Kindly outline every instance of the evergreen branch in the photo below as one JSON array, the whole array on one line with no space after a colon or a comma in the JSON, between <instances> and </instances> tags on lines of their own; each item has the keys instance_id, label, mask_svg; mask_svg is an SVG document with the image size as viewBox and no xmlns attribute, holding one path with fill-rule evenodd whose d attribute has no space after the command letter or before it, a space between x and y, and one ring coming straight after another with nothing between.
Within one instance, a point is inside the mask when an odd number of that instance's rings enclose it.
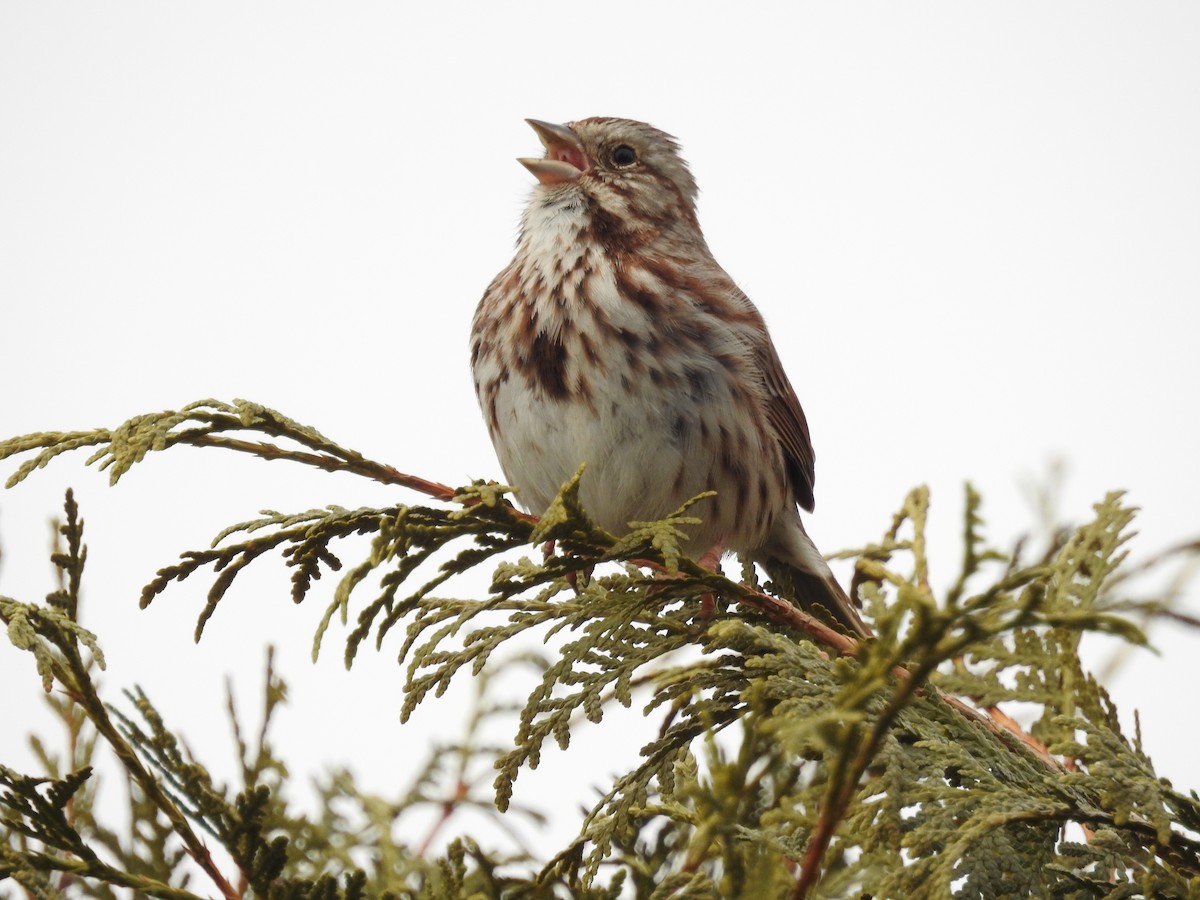
<instances>
[{"instance_id":1,"label":"evergreen branch","mask_svg":"<svg viewBox=\"0 0 1200 900\"><path fill-rule=\"evenodd\" d=\"M834 629L815 617L785 601L740 584L738 601L758 611L773 623L799 631L820 644L850 658L856 657L861 646L859 640ZM988 707L985 714L944 690L933 686L932 692L966 720L985 729L1006 747L1013 748L1013 738L1037 755L1049 773L1057 775L1063 771L1061 763L1046 750L1045 745L1030 736L1017 722L993 705ZM915 676L903 666L898 664L891 667L892 675L905 682ZM1019 576L1010 580L1015 584L1020 583L1028 576ZM926 692L924 687L916 689L918 694Z\"/></svg>"},{"instance_id":2,"label":"evergreen branch","mask_svg":"<svg viewBox=\"0 0 1200 900\"><path fill-rule=\"evenodd\" d=\"M912 583L902 583L890 576L886 579L898 585L898 603L877 622L882 640L867 643L858 657L864 673L844 696L843 709L860 711L888 672L894 676L902 660L912 658L908 671L898 677L893 693L868 730L865 719L850 719L832 769L817 826L808 842L792 897L804 899L820 877L823 859L838 825L846 815L863 774L879 752L892 724L942 662L956 658L985 635L1013 633L1036 620L1045 607L1044 619L1062 633L1064 625L1076 627L1070 633L1071 659L1077 664L1076 646L1080 626L1098 627L1103 621L1076 611L1091 607L1104 579L1120 562L1131 512L1120 507L1118 494L1112 494L1096 507L1097 518L1066 543L1049 573L1050 592L1031 588L1038 571L1012 573L1003 580L1011 585L1026 584L1020 600L999 623L992 606L969 601L960 610L957 601L940 611L933 606L922 564L925 496L912 494L900 514L911 515L914 527L913 552L917 559ZM895 643L887 639L902 614L912 614L912 624L903 640ZM975 509L968 498L966 541L973 547ZM887 536L894 540L900 525L899 516ZM963 618L971 610L982 610L981 619ZM968 550L965 568L973 568L972 550ZM1076 694L1068 682L1063 693L1073 698Z\"/></svg>"},{"instance_id":3,"label":"evergreen branch","mask_svg":"<svg viewBox=\"0 0 1200 900\"><path fill-rule=\"evenodd\" d=\"M295 462L331 472L346 472L368 478L385 485L408 488L443 502L452 502L456 495L455 489L444 484L404 473L391 466L370 460L352 451L339 450L336 455L329 453L309 453L287 449L265 442L249 442L212 434L197 434L179 438L179 442L199 447L219 447L256 456L267 461L280 460ZM284 434L279 436L295 438L294 434Z\"/></svg>"},{"instance_id":4,"label":"evergreen branch","mask_svg":"<svg viewBox=\"0 0 1200 900\"><path fill-rule=\"evenodd\" d=\"M19 466L5 484L11 488L58 456L85 447L97 448L87 462L109 470L110 483L115 485L126 472L150 452L161 451L178 444L219 447L269 460L288 460L332 472L345 471L388 485L408 488L447 503L455 499L455 490L443 484L407 474L333 443L311 427L300 424L267 407L239 399L230 404L210 399L187 404L182 409L135 416L116 428L76 432L41 432L0 441L0 460L36 451L40 452ZM266 442L255 442L229 437L224 433L249 431L294 441L314 452L297 451Z\"/></svg>"},{"instance_id":5,"label":"evergreen branch","mask_svg":"<svg viewBox=\"0 0 1200 900\"><path fill-rule=\"evenodd\" d=\"M960 573L955 583L947 593L945 602L948 607L955 607L959 602L969 580L978 573L982 564L988 561L1004 561L1007 557L999 551L987 547L982 532L984 521L980 513L983 498L971 483L967 482L964 486L965 499L963 539L963 556Z\"/></svg>"},{"instance_id":6,"label":"evergreen branch","mask_svg":"<svg viewBox=\"0 0 1200 900\"><path fill-rule=\"evenodd\" d=\"M321 822L291 819L276 792L286 774L267 746L265 721L253 748L229 704L244 789L232 802L182 747L143 694L132 695L139 722L109 711L131 751L159 772L162 794L149 799L156 818L164 802L186 821L208 829L231 851L249 890L289 897L356 896L371 887L420 885L423 896L543 892L561 886L580 896L615 896L625 877L637 897L674 890L730 896L806 896L819 884L828 895L918 896L962 890L983 896L1118 893L1137 883L1148 896L1180 895L1200 881L1200 802L1157 779L1139 740L1125 738L1110 698L1079 662L1079 636L1094 631L1145 642L1110 593L1125 571L1130 511L1115 493L1096 506L1095 519L1067 533L1056 532L1041 559L1028 566L1019 547L996 576L976 590L996 552L986 545L979 495L967 485L960 573L940 604L929 584L926 536L928 490L911 491L880 542L856 551L853 593L863 598L878 636L858 642L761 589L746 569L741 584L700 567L679 551L695 521L686 505L661 522L635 523L624 537L599 530L578 501L579 472L540 520L515 511L501 486L477 484L455 491L383 468L268 409L210 403L133 421L91 445L114 481L149 451L181 443L230 449L423 490L453 508L322 509L287 515L274 512L223 530L208 550L189 553L147 587L147 602L171 583L211 565L216 575L199 627L243 568L276 549L292 569L292 599L301 601L323 573L343 566L333 547L351 535L371 535L370 554L347 568L322 619L313 650L336 614L346 624L355 595L370 578L380 590L360 608L346 647L348 664L361 642L403 625L404 717L458 679L487 675L505 644L527 635L555 642L556 655L541 666L516 714L512 746L487 749L470 741L438 748L399 803L376 802L340 776L325 789ZM542 870L540 884L502 873L502 862L470 840L455 841L442 859L428 859L457 809L487 807L473 761L487 755L496 761L495 807L507 808L519 772L538 766L547 740L565 748L583 719L599 723L614 702L630 706L638 695L663 721L635 768L616 777L587 816L578 838ZM13 642L33 653L44 676L64 682L94 720L60 643L72 641L78 655L96 640L75 623L84 549L76 531L56 558L64 583L44 609L0 599ZM511 549L545 542L560 552L498 565L485 599L436 596L455 577ZM436 818L413 852L392 840L391 823L405 808L433 804ZM41 450L26 466L38 467L94 433L77 433L0 446L2 454ZM353 842L333 838L370 830L393 879L354 869ZM998 706L1016 700L1037 704L1043 716L1026 732ZM229 436L238 430L300 442L301 450ZM76 790L53 789L63 820L81 836L69 813ZM1088 845L1071 845L1057 832L1069 821L1084 825ZM38 810L33 839L54 835L50 813ZM55 887L27 869L19 876L49 897ZM356 826L335 808L348 799L362 806ZM322 864L351 872L344 884L320 871ZM622 873L603 889L598 874L607 865ZM995 859L1019 860L1018 872L999 873ZM28 858L0 844L0 861ZM910 553L911 569L899 570L894 559Z\"/></svg>"},{"instance_id":7,"label":"evergreen branch","mask_svg":"<svg viewBox=\"0 0 1200 900\"><path fill-rule=\"evenodd\" d=\"M332 505L324 510L311 510L304 513L285 515L267 511L263 518L229 527L218 535L210 549L181 553L182 562L159 570L154 580L143 588L140 604L143 609L173 581L182 581L206 566L212 566L218 575L208 592L206 604L197 622L195 638L198 642L208 620L238 575L251 563L264 554L281 547L286 563L294 568L292 594L293 601L299 603L304 599L313 581L321 577L323 567L335 571L341 568L340 560L329 551L329 544L334 540L378 530L381 521L396 514L399 508L346 510ZM258 532L275 525L273 532L239 542L217 546L220 541L237 531Z\"/></svg>"},{"instance_id":8,"label":"evergreen branch","mask_svg":"<svg viewBox=\"0 0 1200 900\"><path fill-rule=\"evenodd\" d=\"M925 661L915 670L898 679L896 689L884 709L876 718L864 741L861 725L855 725L837 758L829 783L829 787L816 828L800 862L800 872L791 896L796 900L804 900L821 875L824 858L835 830L846 815L861 778L877 755L896 718L915 696L919 688L937 665L937 661L931 659Z\"/></svg>"},{"instance_id":9,"label":"evergreen branch","mask_svg":"<svg viewBox=\"0 0 1200 900\"><path fill-rule=\"evenodd\" d=\"M166 900L206 900L203 895L172 886L156 879L124 871L107 864L96 858L72 858L34 852L22 853L19 858L14 858L0 846L0 880L9 877L18 878L23 874L30 875L57 872L77 878L85 878L95 880L110 886L131 889L139 896L162 898Z\"/></svg>"},{"instance_id":10,"label":"evergreen branch","mask_svg":"<svg viewBox=\"0 0 1200 900\"><path fill-rule=\"evenodd\" d=\"M38 620L40 641L25 648L35 652L44 681L48 676L59 683L85 713L101 737L112 749L125 769L158 810L171 822L174 832L183 842L192 858L208 876L227 900L232 900L238 895L216 866L209 853L177 806L160 788L157 782L116 728L97 692L89 670L90 663L84 660L80 650L81 643L99 658L94 638L69 619L52 615L62 609L78 609L78 599L76 595L58 599L56 609L41 611L24 604L25 621ZM79 520L72 492L68 491L65 504L67 518L61 529L70 550L67 554L55 554L56 565L70 573L70 584L77 590L86 552L82 544L83 522ZM15 616L11 619L6 615L11 631Z\"/></svg>"},{"instance_id":11,"label":"evergreen branch","mask_svg":"<svg viewBox=\"0 0 1200 900\"><path fill-rule=\"evenodd\" d=\"M216 866L207 848L194 832L186 817L166 793L161 790L152 774L145 768L132 748L124 739L110 718L81 665L74 659L68 661L67 679L60 677L60 681L81 705L101 736L112 749L138 786L170 822L175 833L183 842L189 855L208 876L223 896L231 900L239 896Z\"/></svg>"}]
</instances>

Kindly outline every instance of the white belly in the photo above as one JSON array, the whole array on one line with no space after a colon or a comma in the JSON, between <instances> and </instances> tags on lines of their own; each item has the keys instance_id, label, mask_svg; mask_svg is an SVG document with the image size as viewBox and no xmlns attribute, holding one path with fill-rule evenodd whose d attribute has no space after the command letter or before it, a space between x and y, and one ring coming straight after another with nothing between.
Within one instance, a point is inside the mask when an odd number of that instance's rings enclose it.
<instances>
[{"instance_id":1,"label":"white belly","mask_svg":"<svg viewBox=\"0 0 1200 900\"><path fill-rule=\"evenodd\" d=\"M603 528L617 535L627 532L629 522L661 519L701 492L717 489L719 497L703 500L688 512L705 521L685 528L691 540L684 548L698 554L719 542L734 550L750 549L764 541L777 513L788 503L776 496L760 503L762 474L782 464L748 432L730 375L713 362L701 396L684 378L667 377L658 385L646 379L626 387L619 376L593 374L591 402L563 401L530 391L522 379L513 377L497 388L493 439L506 477L518 489L520 501L533 513L543 513L565 482L584 464L580 495L586 509Z\"/></svg>"},{"instance_id":2,"label":"white belly","mask_svg":"<svg viewBox=\"0 0 1200 900\"><path fill-rule=\"evenodd\" d=\"M620 391L595 391L592 406L535 396L510 382L501 389L496 408L502 437L496 442L501 464L509 480L520 489L520 499L534 512L541 513L582 463L588 466L580 486L584 505L602 526L611 531L623 532L628 521L658 518L673 511L690 496L703 490L695 479L684 479L686 486L678 481L688 457L692 465L708 470L696 447L681 439L672 440L670 399L661 395L631 400ZM690 495L679 495L689 488L695 488Z\"/></svg>"}]
</instances>

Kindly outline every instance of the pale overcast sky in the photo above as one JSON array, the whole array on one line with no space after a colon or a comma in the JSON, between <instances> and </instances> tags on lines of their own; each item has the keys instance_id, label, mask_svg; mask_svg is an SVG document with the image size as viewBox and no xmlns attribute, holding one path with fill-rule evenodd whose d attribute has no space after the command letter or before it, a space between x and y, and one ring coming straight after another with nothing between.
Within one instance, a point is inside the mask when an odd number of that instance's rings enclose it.
<instances>
[{"instance_id":1,"label":"pale overcast sky","mask_svg":"<svg viewBox=\"0 0 1200 900\"><path fill-rule=\"evenodd\" d=\"M514 159L540 152L524 117L563 121L601 114L644 119L678 136L701 186L700 217L715 255L761 308L810 420L817 452L817 511L808 528L824 551L876 540L910 487L928 482L934 494L934 583L947 585L958 566L962 481L980 486L994 537L1006 543L1032 520L1019 485L1067 461L1062 513L1078 521L1107 490L1122 487L1142 510L1135 555L1200 532L1196 390L1200 382L1200 5L1192 3L643 3L637 7L544 3L6 3L0 6L0 433L99 427L208 396L259 400L397 468L451 484L500 475L474 400L465 351L470 317L483 288L510 257L519 214L533 179ZM173 587L146 612L136 610L139 589L158 568L258 510L417 502L415 495L214 452L180 451L147 461L115 489L74 455L0 496L0 594L38 600L51 588L46 523L70 483L83 505L91 551L84 615L108 652L107 696L141 682L206 760L233 772L221 716L223 676L232 673L246 707L254 705L264 644L275 641L294 698L276 736L299 774L346 763L379 791L393 790L432 733L454 736L455 707L431 705L410 729L399 727L398 640L343 673L336 633L316 668L306 658L330 583L299 609L290 604L283 566L264 560L225 601L198 647L190 639L206 583ZM1195 662L1200 636L1155 629L1162 658L1140 652L1111 688L1128 716L1138 706L1146 746L1164 776L1196 789ZM561 829L576 827L572 808L616 767L603 725L518 783L517 799L537 806L552 795ZM0 705L47 732L30 658L0 646ZM0 761L25 763L23 735L0 733ZM652 723L622 720L634 748Z\"/></svg>"}]
</instances>

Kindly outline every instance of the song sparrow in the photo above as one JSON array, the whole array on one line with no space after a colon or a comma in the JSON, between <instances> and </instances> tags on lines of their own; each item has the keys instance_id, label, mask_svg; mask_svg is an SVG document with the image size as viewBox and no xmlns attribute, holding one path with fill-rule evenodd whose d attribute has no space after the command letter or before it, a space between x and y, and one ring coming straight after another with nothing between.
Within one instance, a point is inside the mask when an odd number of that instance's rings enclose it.
<instances>
[{"instance_id":1,"label":"song sparrow","mask_svg":"<svg viewBox=\"0 0 1200 900\"><path fill-rule=\"evenodd\" d=\"M528 120L546 148L545 158L520 160L539 181L524 212L515 258L489 285L472 320L471 358L477 394L503 470L530 511L541 512L582 462L588 465L580 487L582 502L602 528L621 534L629 521L662 518L702 491L718 492L691 509L704 523L691 529L688 550L715 565L724 549L760 562L782 592L858 636L869 632L803 528L796 505L813 510L814 457L806 419L758 311L711 256L695 213L696 184L672 137L644 123L614 118L590 118L564 126Z\"/></svg>"}]
</instances>

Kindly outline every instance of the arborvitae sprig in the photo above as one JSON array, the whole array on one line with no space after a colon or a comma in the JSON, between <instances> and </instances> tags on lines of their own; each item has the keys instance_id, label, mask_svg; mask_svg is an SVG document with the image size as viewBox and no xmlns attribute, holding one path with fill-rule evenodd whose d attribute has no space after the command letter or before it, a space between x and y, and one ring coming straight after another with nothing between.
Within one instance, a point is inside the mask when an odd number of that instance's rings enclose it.
<instances>
[{"instance_id":1,"label":"arborvitae sprig","mask_svg":"<svg viewBox=\"0 0 1200 900\"><path fill-rule=\"evenodd\" d=\"M238 725L231 695L229 699L243 782L236 788L216 784L204 765L193 757L141 689L126 692L130 713L105 705L100 699L93 666L80 656L79 643L99 656L97 639L77 624L79 578L62 579L70 592L49 609L2 597L0 612L15 648L30 652L49 672L52 687L65 692L46 695L56 710L65 705L97 729L98 737L81 736L73 725L71 761L90 762L98 741L115 753L130 780L133 831L123 839L99 824L94 814L93 770L89 764L57 777L30 777L0 765L0 881L10 879L36 898L73 896L70 885L87 885L86 896L113 897L112 888L130 888L139 896L192 900L211 895L212 884L226 897L241 896L231 885L242 881L256 896L305 900L374 897L460 896L459 888L472 894L484 883L509 884L514 880L495 871L498 867L526 861L524 854L484 853L469 841L457 867L393 840L397 821L411 810L437 804L446 820L460 807L496 809L484 789L497 749L474 740L475 731L491 716L510 713L508 703L496 704L486 690L492 670L481 673L476 711L461 742L432 748L412 787L392 802L366 795L344 774L323 789L327 802L316 820L289 812L285 798L288 771L270 747L268 730L287 693L268 658L263 724L252 744ZM82 574L82 525L69 495L64 533L70 551L54 553L55 565ZM232 863L233 873L196 838L195 828L204 830ZM210 887L192 889L187 857L210 877ZM355 808L360 832L339 829L339 818ZM356 860L374 846L375 868L365 871ZM39 745L48 769L61 768L55 757Z\"/></svg>"},{"instance_id":2,"label":"arborvitae sprig","mask_svg":"<svg viewBox=\"0 0 1200 900\"><path fill-rule=\"evenodd\" d=\"M857 643L761 590L747 568L742 584L709 572L679 554L680 538L694 522L687 506L661 522L632 524L627 536L599 530L578 503L578 473L540 521L514 509L501 486L479 483L456 491L373 462L255 403L204 403L132 420L114 431L34 435L0 445L0 457L32 451L16 480L68 449L88 445L115 480L149 452L186 442L347 472L423 492L443 504L267 514L224 531L212 546L159 573L146 598L210 565L218 572L200 626L241 570L273 549L293 567L293 600L304 600L321 574L343 565L333 548L345 536L371 534L371 549L345 570L317 632L318 643L335 616L355 623L347 640L347 663L370 635L378 646L399 626L406 716L464 678L484 679L515 640L549 641L555 655L538 665L524 700L495 710L515 717L511 746L485 749L467 741L418 767L409 795L389 805L359 794L345 774L327 781L324 818L310 821L289 812L281 797L287 771L260 740L257 758L239 736L244 783L237 792L214 784L143 696L119 732L69 649L91 638L79 630L69 594L45 609L3 600L0 612L44 672L81 687L85 710L150 801L149 818L162 817L201 867L190 825L209 828L257 893L290 897L404 895L613 896L625 886L639 896L1182 896L1200 889L1200 802L1157 777L1139 742L1123 735L1111 700L1078 661L1080 636L1093 630L1145 642L1123 614L1140 607L1117 595L1132 513L1115 493L1096 506L1093 520L1059 536L1031 563L1021 549L1002 555L985 541L979 495L967 488L960 574L943 595L929 582L927 489L911 492L880 540L855 552L854 592L864 598L877 637ZM535 876L529 858L500 856L463 837L438 861L381 835L389 821L416 803L481 803L476 759L496 761L495 805L505 809L520 771L538 764L547 739L565 749L584 720L600 724L610 703L638 704L660 721L636 767L613 778L574 839ZM469 600L439 595L460 573L494 564L490 595ZM28 881L39 872L18 830L3 851ZM1028 730L1016 725L998 705L1013 700L1034 704L1041 711ZM375 869L356 871L353 852L366 842L379 854ZM50 829L24 785L22 822ZM342 817L337 798L357 798L361 815ZM154 765L169 792L144 779L145 761ZM302 448L236 436L252 431ZM518 546L531 549L520 561L498 558ZM437 788L447 776L456 788L449 798ZM378 592L354 608L369 581ZM1064 840L1068 824L1084 839Z\"/></svg>"}]
</instances>

